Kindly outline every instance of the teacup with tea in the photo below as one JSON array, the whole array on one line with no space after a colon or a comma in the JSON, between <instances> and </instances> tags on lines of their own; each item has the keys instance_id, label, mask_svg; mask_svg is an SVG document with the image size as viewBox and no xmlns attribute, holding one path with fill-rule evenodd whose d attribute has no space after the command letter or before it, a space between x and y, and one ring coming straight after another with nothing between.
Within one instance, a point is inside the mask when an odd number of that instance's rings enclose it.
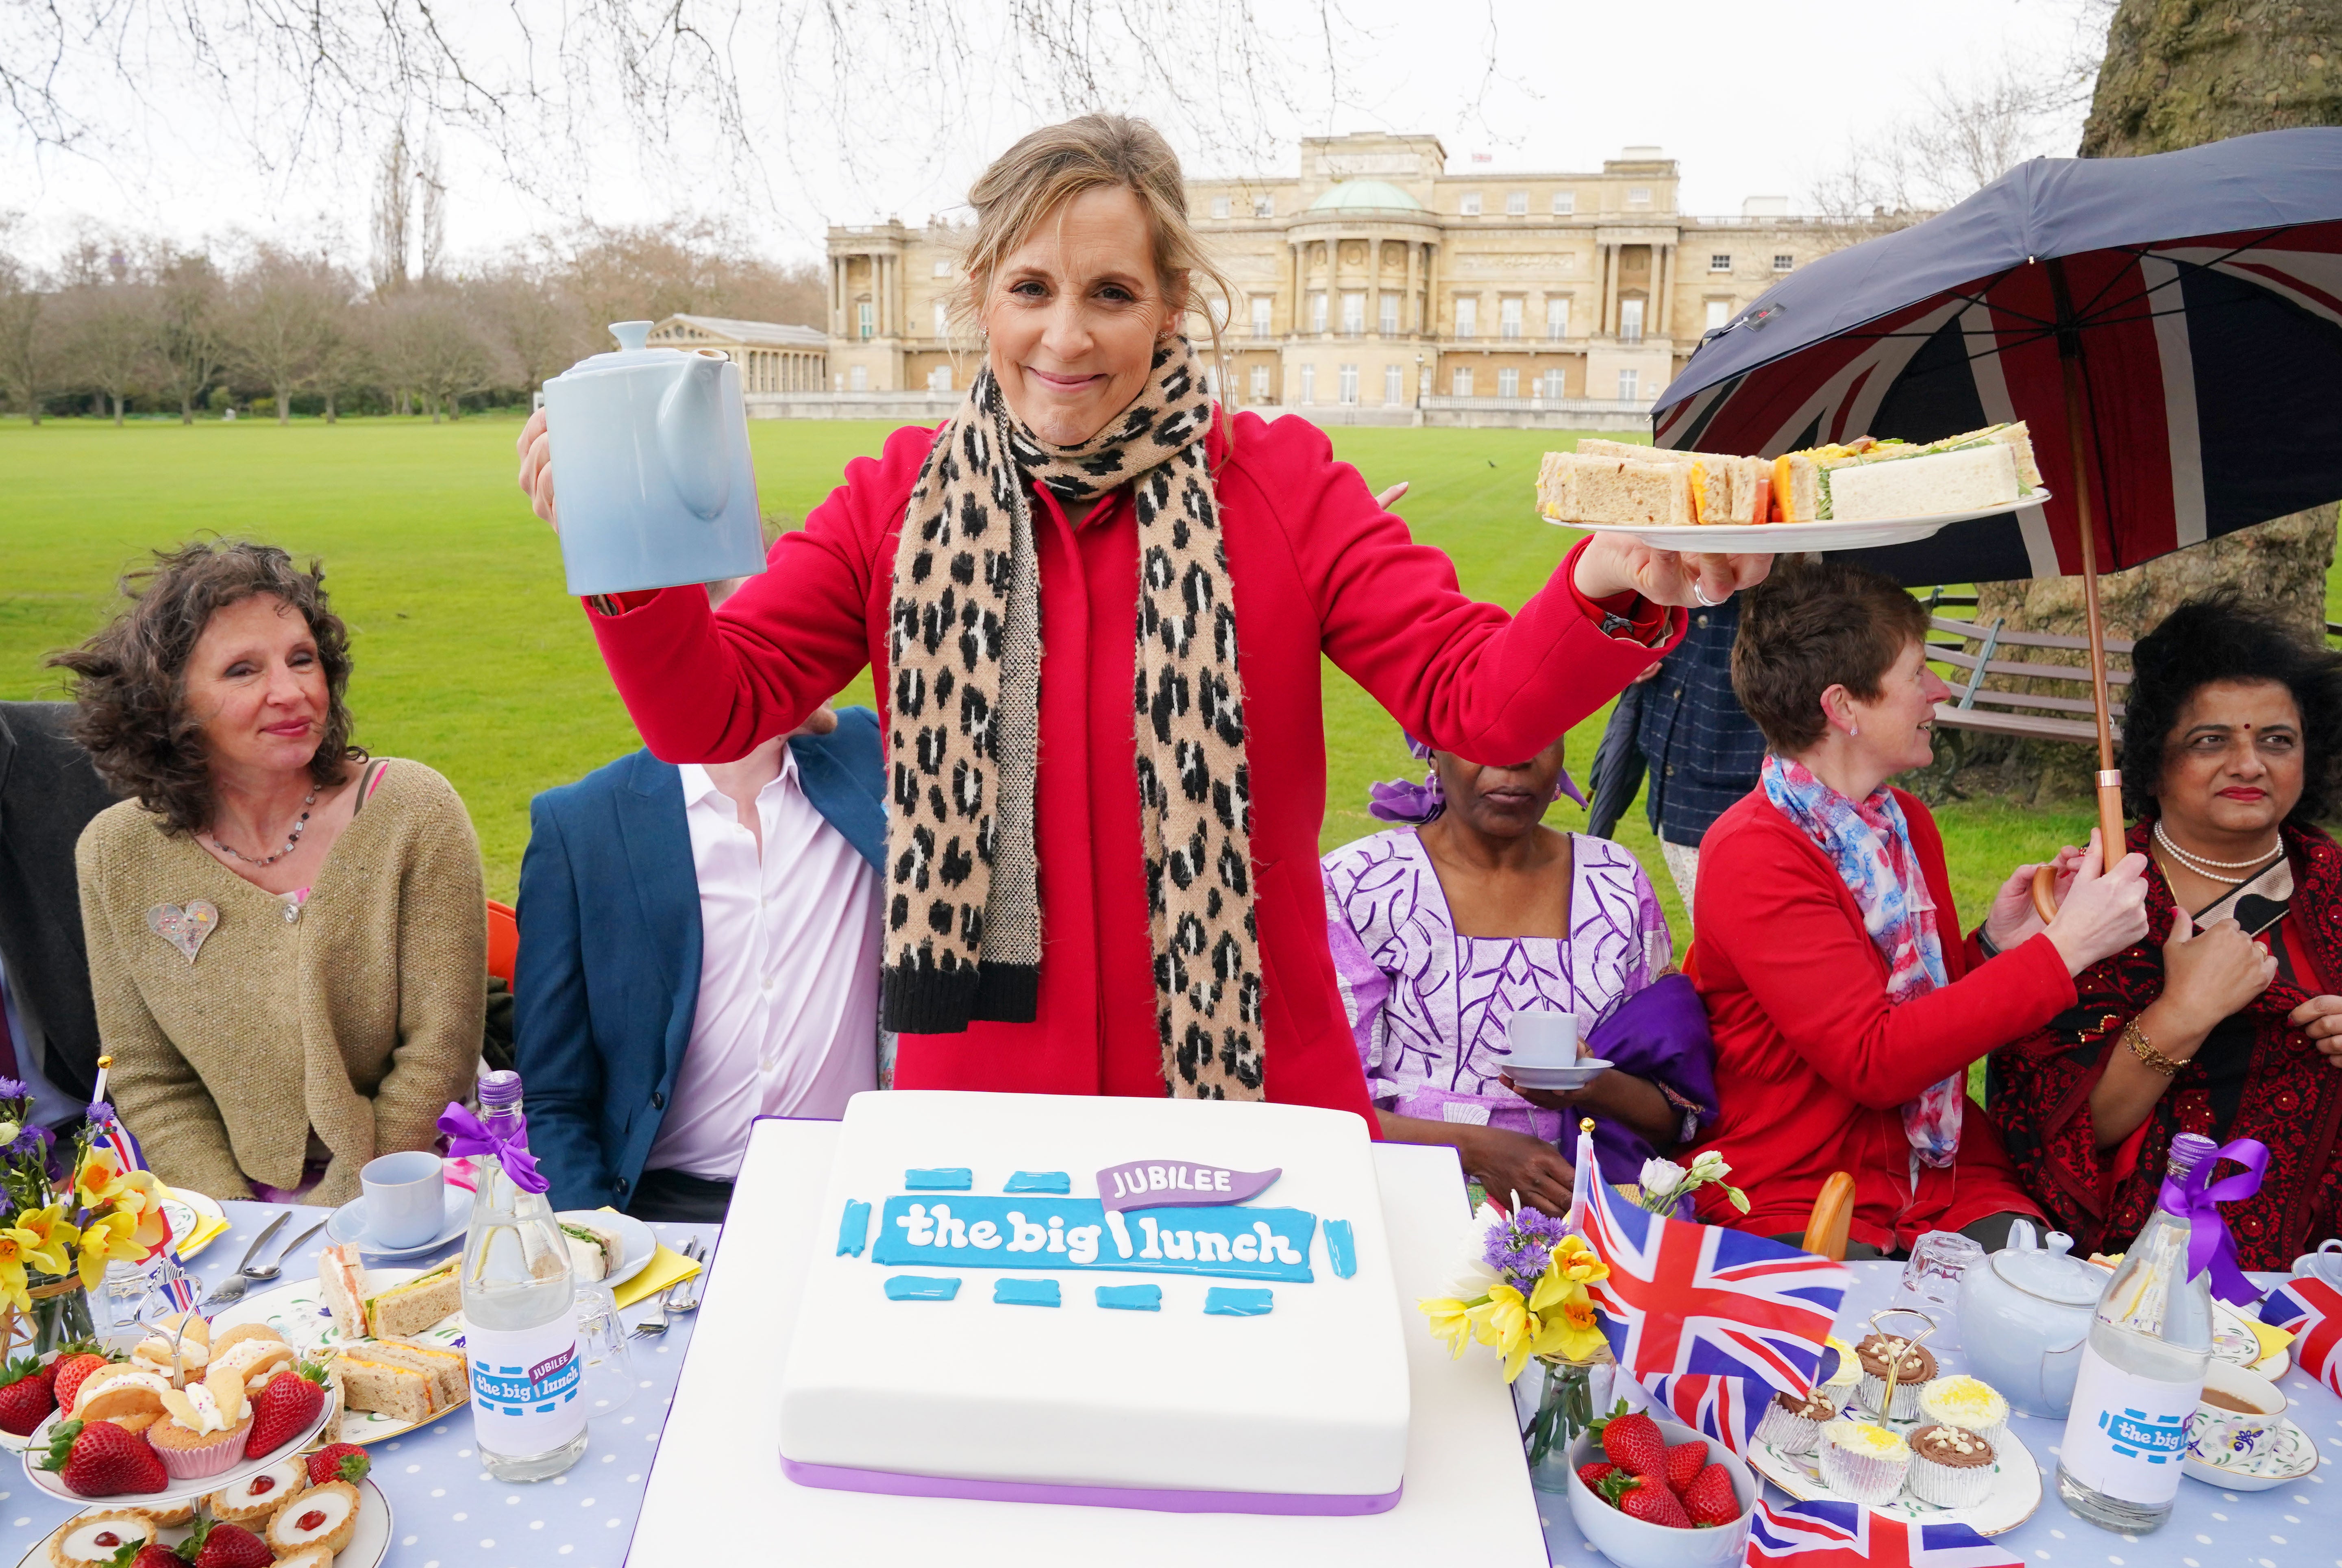
<instances>
[{"instance_id":1,"label":"teacup with tea","mask_svg":"<svg viewBox=\"0 0 2342 1568\"><path fill-rule=\"evenodd\" d=\"M2208 1365L2197 1408L2187 1426L2189 1451L2198 1459L2214 1464L2247 1460L2273 1447L2289 1401L2274 1382L2229 1362L2215 1360Z\"/></svg>"}]
</instances>

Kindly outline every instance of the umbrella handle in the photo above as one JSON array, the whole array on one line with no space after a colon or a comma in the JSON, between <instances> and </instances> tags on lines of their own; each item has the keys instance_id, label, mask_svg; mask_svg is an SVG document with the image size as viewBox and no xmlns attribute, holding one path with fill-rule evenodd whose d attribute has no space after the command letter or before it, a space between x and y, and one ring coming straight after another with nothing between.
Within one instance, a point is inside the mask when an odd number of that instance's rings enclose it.
<instances>
[{"instance_id":1,"label":"umbrella handle","mask_svg":"<svg viewBox=\"0 0 2342 1568\"><path fill-rule=\"evenodd\" d=\"M2035 910L2045 925L2055 919L2058 907L2055 893L2056 868L2054 864L2045 864L2037 868L2032 881L2032 899Z\"/></svg>"},{"instance_id":2,"label":"umbrella handle","mask_svg":"<svg viewBox=\"0 0 2342 1568\"><path fill-rule=\"evenodd\" d=\"M2114 864L2114 850L2124 844L2119 770L2103 767L2097 775L2100 839L2107 867ZM2055 893L2057 870L2054 862L2038 866L2033 878L2031 892L2034 908L2045 925L2054 920L2059 907Z\"/></svg>"}]
</instances>

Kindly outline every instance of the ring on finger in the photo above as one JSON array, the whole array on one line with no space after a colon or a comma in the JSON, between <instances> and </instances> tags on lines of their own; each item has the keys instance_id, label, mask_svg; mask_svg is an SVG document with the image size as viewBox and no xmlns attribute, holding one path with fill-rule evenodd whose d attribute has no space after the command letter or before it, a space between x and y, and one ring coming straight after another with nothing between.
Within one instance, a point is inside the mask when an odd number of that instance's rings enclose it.
<instances>
[{"instance_id":1,"label":"ring on finger","mask_svg":"<svg viewBox=\"0 0 2342 1568\"><path fill-rule=\"evenodd\" d=\"M1710 608L1718 608L1726 600L1723 599L1711 599L1705 594L1703 582L1696 578L1693 584L1693 591L1696 600L1701 607Z\"/></svg>"}]
</instances>

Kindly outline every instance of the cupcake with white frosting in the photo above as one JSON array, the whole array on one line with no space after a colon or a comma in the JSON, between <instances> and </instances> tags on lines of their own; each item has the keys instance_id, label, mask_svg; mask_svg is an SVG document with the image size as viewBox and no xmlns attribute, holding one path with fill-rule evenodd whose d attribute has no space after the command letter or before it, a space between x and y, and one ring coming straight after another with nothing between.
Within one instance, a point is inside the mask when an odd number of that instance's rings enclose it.
<instances>
[{"instance_id":1,"label":"cupcake with white frosting","mask_svg":"<svg viewBox=\"0 0 2342 1568\"><path fill-rule=\"evenodd\" d=\"M1823 1482L1842 1498L1860 1503L1872 1504L1887 1502L1901 1492L1911 1461L1911 1450L1902 1438L1875 1422L1840 1420L1826 1423L1820 1432L1819 1466Z\"/></svg>"},{"instance_id":2,"label":"cupcake with white frosting","mask_svg":"<svg viewBox=\"0 0 2342 1568\"><path fill-rule=\"evenodd\" d=\"M2009 1409L2007 1400L1985 1382L1963 1373L1936 1378L1922 1387L1917 1406L1920 1417L1928 1422L1964 1430L1979 1436L1997 1450L2007 1439Z\"/></svg>"}]
</instances>

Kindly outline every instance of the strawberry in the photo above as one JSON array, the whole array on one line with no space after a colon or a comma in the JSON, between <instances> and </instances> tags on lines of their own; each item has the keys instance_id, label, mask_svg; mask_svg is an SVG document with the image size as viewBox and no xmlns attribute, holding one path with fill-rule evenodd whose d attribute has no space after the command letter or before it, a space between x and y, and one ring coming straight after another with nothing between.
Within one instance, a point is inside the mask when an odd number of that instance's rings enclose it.
<instances>
[{"instance_id":1,"label":"strawberry","mask_svg":"<svg viewBox=\"0 0 2342 1568\"><path fill-rule=\"evenodd\" d=\"M302 1362L298 1371L285 1370L273 1376L253 1402L252 1423L244 1452L248 1459L268 1455L303 1434L319 1412L325 1399L323 1367L312 1362Z\"/></svg>"},{"instance_id":2,"label":"strawberry","mask_svg":"<svg viewBox=\"0 0 2342 1568\"><path fill-rule=\"evenodd\" d=\"M83 1496L106 1496L164 1491L169 1479L160 1458L145 1437L105 1420L90 1424L70 1419L53 1428L48 1456L40 1462L40 1467L58 1473L65 1487Z\"/></svg>"},{"instance_id":3,"label":"strawberry","mask_svg":"<svg viewBox=\"0 0 2342 1568\"><path fill-rule=\"evenodd\" d=\"M260 1537L236 1525L206 1519L197 1524L182 1547L180 1554L197 1568L271 1568L275 1560L273 1551Z\"/></svg>"},{"instance_id":4,"label":"strawberry","mask_svg":"<svg viewBox=\"0 0 2342 1568\"><path fill-rule=\"evenodd\" d=\"M307 1456L307 1475L312 1485L323 1485L335 1481L345 1481L354 1484L364 1479L370 1470L371 1457L361 1445L345 1442L335 1442Z\"/></svg>"},{"instance_id":5,"label":"strawberry","mask_svg":"<svg viewBox=\"0 0 2342 1568\"><path fill-rule=\"evenodd\" d=\"M1608 1460L1624 1471L1636 1476L1666 1477L1666 1445L1656 1422L1645 1412L1627 1413L1623 1398L1610 1415L1596 1419L1590 1428Z\"/></svg>"},{"instance_id":6,"label":"strawberry","mask_svg":"<svg viewBox=\"0 0 2342 1568\"><path fill-rule=\"evenodd\" d=\"M110 1363L110 1358L101 1353L78 1352L71 1354L62 1354L51 1364L56 1404L59 1409L70 1410L83 1382L90 1373Z\"/></svg>"},{"instance_id":7,"label":"strawberry","mask_svg":"<svg viewBox=\"0 0 2342 1568\"><path fill-rule=\"evenodd\" d=\"M0 1430L19 1436L27 1436L56 1408L53 1391L39 1364L27 1357L6 1364L0 1372Z\"/></svg>"},{"instance_id":8,"label":"strawberry","mask_svg":"<svg viewBox=\"0 0 2342 1568\"><path fill-rule=\"evenodd\" d=\"M186 1563L172 1547L152 1541L144 1543L129 1543L121 1547L111 1559L111 1568L186 1568Z\"/></svg>"},{"instance_id":9,"label":"strawberry","mask_svg":"<svg viewBox=\"0 0 2342 1568\"><path fill-rule=\"evenodd\" d=\"M1682 1503L1658 1476L1638 1476L1621 1471L1605 1478L1600 1490L1623 1513L1644 1522L1673 1528L1691 1529L1692 1522Z\"/></svg>"},{"instance_id":10,"label":"strawberry","mask_svg":"<svg viewBox=\"0 0 2342 1568\"><path fill-rule=\"evenodd\" d=\"M1608 1462L1596 1462L1580 1466L1576 1473L1580 1480L1590 1489L1599 1490L1599 1483L1604 1477L1614 1473L1617 1467Z\"/></svg>"},{"instance_id":11,"label":"strawberry","mask_svg":"<svg viewBox=\"0 0 2342 1568\"><path fill-rule=\"evenodd\" d=\"M1666 1484L1680 1496L1707 1464L1707 1450L1704 1442L1694 1441L1670 1446L1666 1449L1664 1473Z\"/></svg>"},{"instance_id":12,"label":"strawberry","mask_svg":"<svg viewBox=\"0 0 2342 1568\"><path fill-rule=\"evenodd\" d=\"M1738 1520L1741 1511L1728 1470L1720 1463L1707 1463L1680 1493L1682 1504L1695 1527L1706 1527L1729 1524Z\"/></svg>"}]
</instances>

